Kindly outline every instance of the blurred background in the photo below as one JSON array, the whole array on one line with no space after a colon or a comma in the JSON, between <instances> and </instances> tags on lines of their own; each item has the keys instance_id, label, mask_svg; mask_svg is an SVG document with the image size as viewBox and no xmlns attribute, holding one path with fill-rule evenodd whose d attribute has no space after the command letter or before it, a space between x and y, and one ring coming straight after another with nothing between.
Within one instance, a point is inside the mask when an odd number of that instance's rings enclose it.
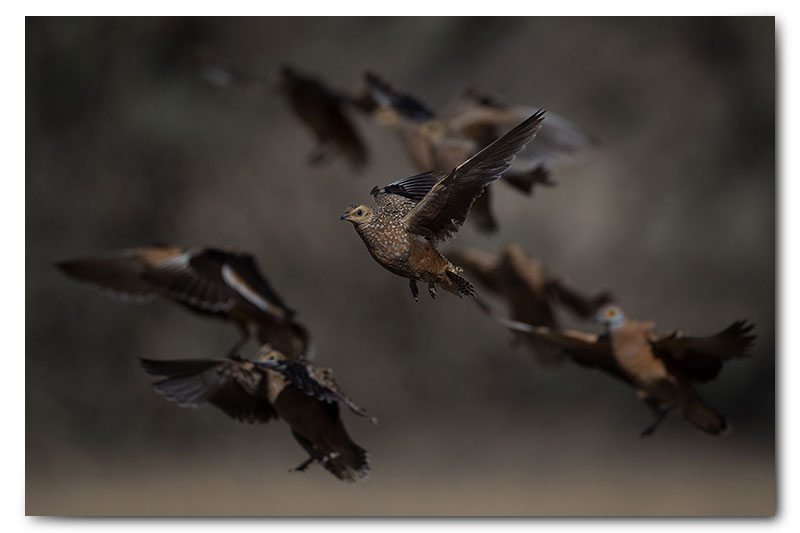
<instances>
[{"instance_id":1,"label":"blurred background","mask_svg":"<svg viewBox=\"0 0 800 533\"><path fill-rule=\"evenodd\" d=\"M26 22L26 502L28 514L157 515L766 515L775 512L775 39L773 18L116 18L28 18ZM497 185L493 199L501 233L487 238L468 223L450 246L471 246L493 252L514 241L583 290L611 289L629 316L697 335L712 334L740 317L755 321L758 338L752 359L733 362L700 393L727 417L734 429L728 437L708 438L673 414L650 440L637 437L652 417L631 389L596 371L570 366L545 369L470 303L447 295L414 303L406 282L376 265L349 224L337 220L347 205L368 202L371 188L414 173L393 133L359 116L354 116L371 150L369 167L355 175L342 159L317 169L305 163L314 140L279 97L215 88L197 77L191 54L201 44L238 70L269 78L285 63L348 90L368 67L439 110L457 90L473 83L567 117L597 137L602 145L581 163L555 172L556 188L539 188L532 199ZM156 242L237 247L255 254L264 273L315 336L318 365L333 367L341 387L380 419L376 427L343 413L349 432L371 454L373 470L368 481L348 487L317 466L302 475L286 472L306 457L283 422L249 427L212 408L182 409L157 395L135 359L222 356L238 336L232 325L196 317L164 301L142 306L114 301L95 288L61 277L53 262ZM577 323L564 316L565 325L598 333L597 325Z\"/></svg>"}]
</instances>

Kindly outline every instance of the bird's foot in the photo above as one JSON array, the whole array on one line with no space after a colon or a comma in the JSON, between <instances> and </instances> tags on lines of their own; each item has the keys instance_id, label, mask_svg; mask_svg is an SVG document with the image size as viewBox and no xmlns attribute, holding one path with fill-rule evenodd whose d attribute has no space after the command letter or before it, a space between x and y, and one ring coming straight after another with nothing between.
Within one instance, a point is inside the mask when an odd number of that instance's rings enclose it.
<instances>
[{"instance_id":1,"label":"bird's foot","mask_svg":"<svg viewBox=\"0 0 800 533\"><path fill-rule=\"evenodd\" d=\"M437 290L435 285L434 282L429 282L428 287L429 293L432 299L436 299L437 295Z\"/></svg>"},{"instance_id":2,"label":"bird's foot","mask_svg":"<svg viewBox=\"0 0 800 533\"><path fill-rule=\"evenodd\" d=\"M313 463L315 459L312 457L310 457L296 467L293 468L288 471L291 472L304 472L309 467L311 463Z\"/></svg>"},{"instance_id":3,"label":"bird's foot","mask_svg":"<svg viewBox=\"0 0 800 533\"><path fill-rule=\"evenodd\" d=\"M419 298L418 299L419 293L418 288L415 280L411 279L410 278L409 283L410 289L413 297L416 302L418 302Z\"/></svg>"}]
</instances>

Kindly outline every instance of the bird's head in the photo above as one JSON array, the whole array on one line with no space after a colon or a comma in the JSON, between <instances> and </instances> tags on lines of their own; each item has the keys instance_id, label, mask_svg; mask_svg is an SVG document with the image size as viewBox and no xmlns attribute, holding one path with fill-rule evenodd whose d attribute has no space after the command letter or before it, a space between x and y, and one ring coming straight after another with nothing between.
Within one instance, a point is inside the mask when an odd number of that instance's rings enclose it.
<instances>
[{"instance_id":1,"label":"bird's head","mask_svg":"<svg viewBox=\"0 0 800 533\"><path fill-rule=\"evenodd\" d=\"M264 362L265 361L281 361L287 358L279 351L275 349L269 344L263 344L256 355L255 360Z\"/></svg>"},{"instance_id":2,"label":"bird's head","mask_svg":"<svg viewBox=\"0 0 800 533\"><path fill-rule=\"evenodd\" d=\"M615 329L623 325L626 321L626 317L622 309L615 305L606 305L599 310L596 319L611 329Z\"/></svg>"},{"instance_id":3,"label":"bird's head","mask_svg":"<svg viewBox=\"0 0 800 533\"><path fill-rule=\"evenodd\" d=\"M340 218L340 220L346 220L351 222L355 225L359 225L370 221L374 215L374 211L370 208L364 205L352 205L348 207Z\"/></svg>"}]
</instances>

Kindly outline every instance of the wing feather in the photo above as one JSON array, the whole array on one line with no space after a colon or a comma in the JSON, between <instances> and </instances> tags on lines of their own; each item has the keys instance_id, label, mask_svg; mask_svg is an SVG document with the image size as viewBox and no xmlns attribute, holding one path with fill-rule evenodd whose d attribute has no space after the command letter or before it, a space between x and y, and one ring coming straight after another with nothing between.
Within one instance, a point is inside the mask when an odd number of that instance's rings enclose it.
<instances>
[{"instance_id":1,"label":"wing feather","mask_svg":"<svg viewBox=\"0 0 800 533\"><path fill-rule=\"evenodd\" d=\"M426 196L403 218L408 231L421 235L433 241L443 240L457 232L464 221L474 201L483 191L485 187L497 179L507 170L518 153L534 138L544 119L544 111L540 110L494 142L454 169L445 177L436 183Z\"/></svg>"},{"instance_id":2,"label":"wing feather","mask_svg":"<svg viewBox=\"0 0 800 533\"><path fill-rule=\"evenodd\" d=\"M672 334L668 336L655 339L652 343L654 351L658 356L675 362L685 374L695 380L703 382L713 380L719 373L724 363L731 359L749 356L756 337L752 332L754 325L744 320L738 320L717 334L706 337L694 337L684 336L678 332Z\"/></svg>"},{"instance_id":3,"label":"wing feather","mask_svg":"<svg viewBox=\"0 0 800 533\"><path fill-rule=\"evenodd\" d=\"M268 400L263 372L250 363L228 359L202 359L168 360L141 359L141 365L149 374L166 376L153 384L154 388L167 399L176 403L182 407L199 407L205 404L210 404L220 409L232 418L248 423L265 422L278 416Z\"/></svg>"}]
</instances>

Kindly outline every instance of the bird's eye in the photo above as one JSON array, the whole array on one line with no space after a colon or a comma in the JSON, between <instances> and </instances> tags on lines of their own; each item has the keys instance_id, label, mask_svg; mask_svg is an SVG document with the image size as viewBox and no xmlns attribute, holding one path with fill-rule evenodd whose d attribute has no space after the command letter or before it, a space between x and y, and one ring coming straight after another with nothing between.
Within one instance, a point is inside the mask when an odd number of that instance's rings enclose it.
<instances>
[{"instance_id":1,"label":"bird's eye","mask_svg":"<svg viewBox=\"0 0 800 533\"><path fill-rule=\"evenodd\" d=\"M362 216L363 214L363 210L361 209L357 209L356 212L356 216Z\"/></svg>"}]
</instances>

